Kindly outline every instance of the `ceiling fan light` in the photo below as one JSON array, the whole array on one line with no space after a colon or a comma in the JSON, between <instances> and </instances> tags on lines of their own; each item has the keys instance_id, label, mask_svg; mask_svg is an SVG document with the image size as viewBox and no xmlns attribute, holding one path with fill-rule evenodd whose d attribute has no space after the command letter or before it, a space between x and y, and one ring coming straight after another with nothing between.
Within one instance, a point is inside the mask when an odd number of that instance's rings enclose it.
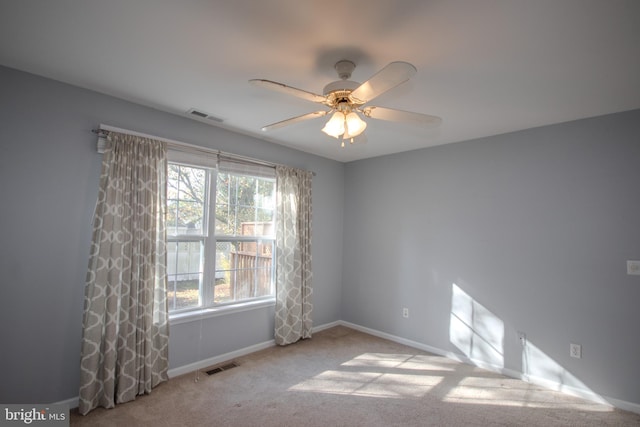
<instances>
[{"instance_id":1,"label":"ceiling fan light","mask_svg":"<svg viewBox=\"0 0 640 427\"><path fill-rule=\"evenodd\" d=\"M345 131L343 137L345 139L353 138L361 134L367 127L367 123L360 118L357 113L353 112L347 114L345 120Z\"/></svg>"},{"instance_id":2,"label":"ceiling fan light","mask_svg":"<svg viewBox=\"0 0 640 427\"><path fill-rule=\"evenodd\" d=\"M335 112L329 121L325 125L322 130L326 134L335 138L337 138L345 132L345 115L341 112Z\"/></svg>"}]
</instances>

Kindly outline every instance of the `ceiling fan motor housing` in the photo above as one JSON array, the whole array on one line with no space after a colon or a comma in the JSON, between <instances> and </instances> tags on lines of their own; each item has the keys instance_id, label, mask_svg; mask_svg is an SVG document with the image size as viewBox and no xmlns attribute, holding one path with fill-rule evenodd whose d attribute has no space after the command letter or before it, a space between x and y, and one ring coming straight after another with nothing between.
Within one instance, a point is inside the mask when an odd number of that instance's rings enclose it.
<instances>
[{"instance_id":1,"label":"ceiling fan motor housing","mask_svg":"<svg viewBox=\"0 0 640 427\"><path fill-rule=\"evenodd\" d=\"M354 90L360 86L360 83L348 80L338 80L340 81L335 81L328 84L324 87L323 91L323 95L328 95L335 92L345 92L347 95Z\"/></svg>"},{"instance_id":2,"label":"ceiling fan motor housing","mask_svg":"<svg viewBox=\"0 0 640 427\"><path fill-rule=\"evenodd\" d=\"M336 63L334 67L336 70L340 79L344 80L348 80L351 76L352 73L356 66L354 62L347 60L341 60Z\"/></svg>"},{"instance_id":3,"label":"ceiling fan motor housing","mask_svg":"<svg viewBox=\"0 0 640 427\"><path fill-rule=\"evenodd\" d=\"M323 93L327 98L327 105L334 109L342 111L350 111L361 104L350 97L351 92L355 89L360 86L360 83L347 80L341 80L330 83L323 88Z\"/></svg>"},{"instance_id":4,"label":"ceiling fan motor housing","mask_svg":"<svg viewBox=\"0 0 640 427\"><path fill-rule=\"evenodd\" d=\"M336 110L348 113L364 103L354 99L349 95L362 84L358 82L348 80L355 68L355 63L348 60L342 60L337 62L334 66L341 80L335 81L328 84L323 88L323 93L327 98L327 105Z\"/></svg>"}]
</instances>

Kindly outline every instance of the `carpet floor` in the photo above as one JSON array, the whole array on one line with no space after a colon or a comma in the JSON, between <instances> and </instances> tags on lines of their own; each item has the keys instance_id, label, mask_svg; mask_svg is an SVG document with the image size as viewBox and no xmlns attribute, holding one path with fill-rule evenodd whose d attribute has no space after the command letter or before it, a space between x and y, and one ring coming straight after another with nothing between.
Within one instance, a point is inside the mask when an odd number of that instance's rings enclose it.
<instances>
[{"instance_id":1,"label":"carpet floor","mask_svg":"<svg viewBox=\"0 0 640 427\"><path fill-rule=\"evenodd\" d=\"M71 411L70 426L243 426L495 426L640 426L640 415L573 397L373 336L340 325L314 334L313 338L285 347L273 347L235 359L236 365L209 376L204 372L183 375L160 385L150 394L108 410L98 408L85 417Z\"/></svg>"}]
</instances>

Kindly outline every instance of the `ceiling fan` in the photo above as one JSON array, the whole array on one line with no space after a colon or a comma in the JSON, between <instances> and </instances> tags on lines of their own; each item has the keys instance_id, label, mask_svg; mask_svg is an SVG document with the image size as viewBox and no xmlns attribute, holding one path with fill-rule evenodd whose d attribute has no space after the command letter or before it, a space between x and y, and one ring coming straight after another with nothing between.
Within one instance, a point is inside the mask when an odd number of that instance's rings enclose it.
<instances>
[{"instance_id":1,"label":"ceiling fan","mask_svg":"<svg viewBox=\"0 0 640 427\"><path fill-rule=\"evenodd\" d=\"M434 126L440 124L442 120L438 117L419 113L368 105L376 97L410 79L417 71L413 65L406 62L391 62L362 84L349 79L356 65L352 61L342 60L335 63L335 68L341 80L331 82L325 86L322 95L299 89L269 80L261 79L253 79L248 81L252 84L324 105L330 109L312 112L264 126L261 130L268 131L295 123L332 114L330 119L323 128L323 132L335 138L342 138L342 148L346 139L353 143L355 138L365 140L364 131L367 126L366 122L360 118L359 114L367 118Z\"/></svg>"}]
</instances>

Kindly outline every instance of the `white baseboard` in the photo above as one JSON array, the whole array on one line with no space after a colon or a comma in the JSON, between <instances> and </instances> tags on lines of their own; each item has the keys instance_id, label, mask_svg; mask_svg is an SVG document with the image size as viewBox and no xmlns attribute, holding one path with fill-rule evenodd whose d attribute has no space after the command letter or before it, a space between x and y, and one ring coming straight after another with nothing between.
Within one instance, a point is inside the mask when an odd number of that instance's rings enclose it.
<instances>
[{"instance_id":1,"label":"white baseboard","mask_svg":"<svg viewBox=\"0 0 640 427\"><path fill-rule=\"evenodd\" d=\"M219 364L226 361L264 349L275 346L275 340L271 340L234 351L209 358L168 370L168 375L169 379L196 371L200 369ZM70 408L77 408L79 405L79 397L77 396L66 400L55 403L57 404L66 405Z\"/></svg>"},{"instance_id":2,"label":"white baseboard","mask_svg":"<svg viewBox=\"0 0 640 427\"><path fill-rule=\"evenodd\" d=\"M70 409L77 408L79 405L79 397L77 396L72 398L71 398L61 401L56 402L53 404L58 405L65 406Z\"/></svg>"},{"instance_id":3,"label":"white baseboard","mask_svg":"<svg viewBox=\"0 0 640 427\"><path fill-rule=\"evenodd\" d=\"M621 400L600 395L588 389L570 386L546 379L538 377L533 377L514 370L494 365L478 360L469 358L465 355L444 350L425 344L383 332L344 321L338 321L337 324L347 327L375 336L382 338L441 356L467 364L479 367L494 372L500 373L509 377L519 379L539 386L598 403L628 411L640 414L640 404Z\"/></svg>"},{"instance_id":4,"label":"white baseboard","mask_svg":"<svg viewBox=\"0 0 640 427\"><path fill-rule=\"evenodd\" d=\"M276 345L274 340L270 340L234 351L223 354L172 369L168 371L169 378L173 378L178 376L196 371L196 370L212 366L261 350L271 347ZM317 326L312 328L312 333L316 333L323 330L340 325L340 320L326 324Z\"/></svg>"},{"instance_id":5,"label":"white baseboard","mask_svg":"<svg viewBox=\"0 0 640 427\"><path fill-rule=\"evenodd\" d=\"M383 332L348 322L340 320L313 327L312 333L316 333L329 328L340 325L391 341L471 365L495 372L549 389L632 412L640 414L640 404L621 400L599 395L590 390L565 385L543 378L528 376L518 371L493 365L479 360L469 358L462 354L444 350L422 343ZM264 342L175 368L168 370L169 379L215 365L261 350L277 345L273 339ZM74 397L69 399L55 403L74 408L78 407L79 397Z\"/></svg>"},{"instance_id":6,"label":"white baseboard","mask_svg":"<svg viewBox=\"0 0 640 427\"><path fill-rule=\"evenodd\" d=\"M344 321L338 321L339 324L365 333L415 348L442 356L462 362L464 362L466 358L451 352L448 352L432 346L390 334Z\"/></svg>"},{"instance_id":7,"label":"white baseboard","mask_svg":"<svg viewBox=\"0 0 640 427\"><path fill-rule=\"evenodd\" d=\"M640 414L640 404L626 401L608 397L604 398L613 406L620 409Z\"/></svg>"},{"instance_id":8,"label":"white baseboard","mask_svg":"<svg viewBox=\"0 0 640 427\"><path fill-rule=\"evenodd\" d=\"M168 374L169 378L174 378L178 376L193 372L197 370L215 365L261 350L271 347L276 345L274 340L271 340L260 343L234 351L198 361L172 369L169 369Z\"/></svg>"},{"instance_id":9,"label":"white baseboard","mask_svg":"<svg viewBox=\"0 0 640 427\"><path fill-rule=\"evenodd\" d=\"M168 370L168 375L170 379L182 375L197 371L197 370L222 363L251 353L271 347L276 345L274 340L271 340L249 346L241 349L216 356L198 361L185 365L174 368ZM65 405L70 408L77 408L79 405L79 397L77 396L63 401L55 402L56 404ZM340 325L340 320L326 324L317 326L312 328L312 333L316 333L329 328Z\"/></svg>"},{"instance_id":10,"label":"white baseboard","mask_svg":"<svg viewBox=\"0 0 640 427\"><path fill-rule=\"evenodd\" d=\"M326 329L341 325L343 323L340 321L335 321L329 323L313 327L312 329L312 333L316 333Z\"/></svg>"}]
</instances>

